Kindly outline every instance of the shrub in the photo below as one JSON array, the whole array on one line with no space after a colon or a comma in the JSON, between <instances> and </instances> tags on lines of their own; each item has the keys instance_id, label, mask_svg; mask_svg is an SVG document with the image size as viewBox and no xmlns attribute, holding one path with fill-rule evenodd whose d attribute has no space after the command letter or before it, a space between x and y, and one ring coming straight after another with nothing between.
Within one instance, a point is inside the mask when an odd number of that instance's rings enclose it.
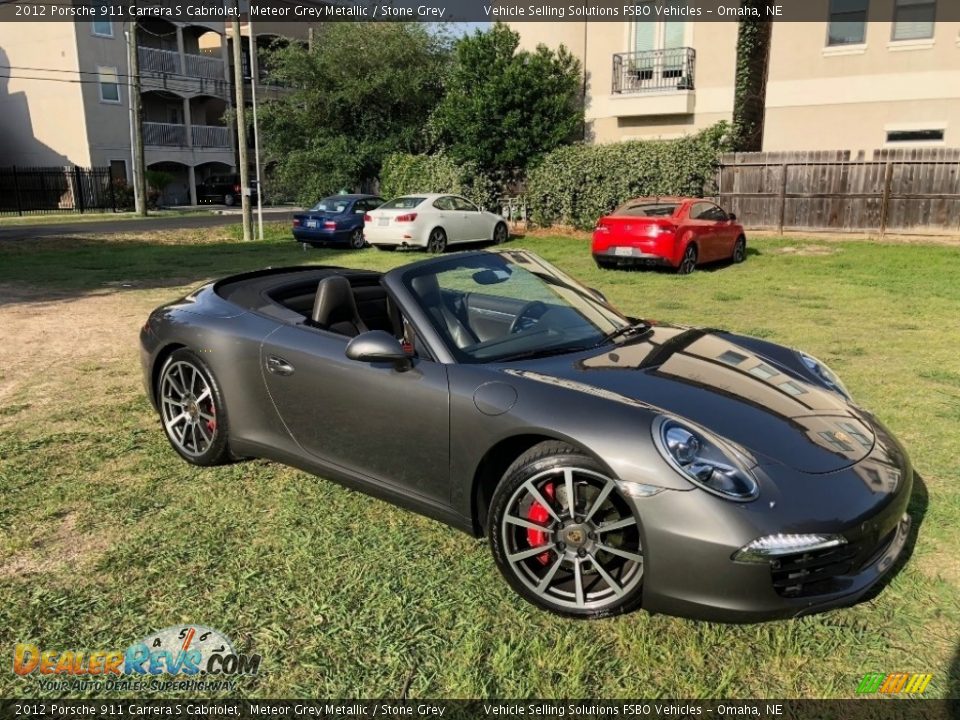
<instances>
[{"instance_id":1,"label":"shrub","mask_svg":"<svg viewBox=\"0 0 960 720\"><path fill-rule=\"evenodd\" d=\"M420 154L394 153L387 157L382 167L380 178L380 193L387 198L392 198L403 194L445 192L461 195L488 209L494 207L497 199L497 188L490 178L477 170L476 165L472 163L458 164L450 157L442 153L432 155Z\"/></svg>"},{"instance_id":2,"label":"shrub","mask_svg":"<svg viewBox=\"0 0 960 720\"><path fill-rule=\"evenodd\" d=\"M533 222L541 225L564 224L583 229L592 229L597 219L631 197L663 195L680 195L699 196L711 193L720 154L728 148L729 126L722 122L694 135L672 141L631 141L601 145L577 144L560 148L550 153L529 173L526 193Z\"/></svg>"}]
</instances>

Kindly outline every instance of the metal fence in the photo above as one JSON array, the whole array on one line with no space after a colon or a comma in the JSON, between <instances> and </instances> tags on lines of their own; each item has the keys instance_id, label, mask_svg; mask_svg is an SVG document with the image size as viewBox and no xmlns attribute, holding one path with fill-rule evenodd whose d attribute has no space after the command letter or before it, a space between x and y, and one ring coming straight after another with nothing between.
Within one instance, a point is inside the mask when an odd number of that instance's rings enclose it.
<instances>
[{"instance_id":1,"label":"metal fence","mask_svg":"<svg viewBox=\"0 0 960 720\"><path fill-rule=\"evenodd\" d=\"M15 215L95 211L117 211L120 191L117 182L123 184L122 180L114 181L109 167L82 168L77 166L55 167L14 167L0 167L0 215Z\"/></svg>"},{"instance_id":2,"label":"metal fence","mask_svg":"<svg viewBox=\"0 0 960 720\"><path fill-rule=\"evenodd\" d=\"M694 48L673 48L668 49L638 52L620 53L613 54L612 81L612 93L617 94L624 94L671 90L693 90L696 55Z\"/></svg>"}]
</instances>

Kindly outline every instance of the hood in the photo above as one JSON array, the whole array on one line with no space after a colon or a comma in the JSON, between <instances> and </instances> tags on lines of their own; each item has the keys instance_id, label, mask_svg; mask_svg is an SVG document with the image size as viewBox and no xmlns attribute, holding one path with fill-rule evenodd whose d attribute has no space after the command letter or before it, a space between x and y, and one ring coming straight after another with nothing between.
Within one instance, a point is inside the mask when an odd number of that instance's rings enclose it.
<instances>
[{"instance_id":1,"label":"hood","mask_svg":"<svg viewBox=\"0 0 960 720\"><path fill-rule=\"evenodd\" d=\"M847 467L866 457L876 441L869 420L845 399L805 378L799 369L789 368L731 339L721 332L659 325L637 339L599 353L551 357L517 365L512 374L626 402L639 402L691 421L746 448L763 464L764 457L807 473L828 473Z\"/></svg>"}]
</instances>

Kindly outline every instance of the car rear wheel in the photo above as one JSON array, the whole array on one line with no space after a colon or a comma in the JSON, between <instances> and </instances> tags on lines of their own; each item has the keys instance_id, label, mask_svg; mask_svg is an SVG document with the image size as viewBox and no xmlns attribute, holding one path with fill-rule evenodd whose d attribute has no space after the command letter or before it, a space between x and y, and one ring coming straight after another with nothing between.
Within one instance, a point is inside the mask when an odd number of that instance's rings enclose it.
<instances>
[{"instance_id":1,"label":"car rear wheel","mask_svg":"<svg viewBox=\"0 0 960 720\"><path fill-rule=\"evenodd\" d=\"M193 464L204 466L223 464L232 459L228 444L228 431L226 411L218 385L206 364L196 354L182 347L172 353L160 371L157 388L157 401L161 418L166 435L171 445L184 459Z\"/></svg>"},{"instance_id":2,"label":"car rear wheel","mask_svg":"<svg viewBox=\"0 0 960 720\"><path fill-rule=\"evenodd\" d=\"M232 194L227 193L224 197L224 204L228 206L233 206L236 202L236 197Z\"/></svg>"},{"instance_id":3,"label":"car rear wheel","mask_svg":"<svg viewBox=\"0 0 960 720\"><path fill-rule=\"evenodd\" d=\"M681 260L680 264L677 269L677 273L681 275L686 275L692 273L696 267L698 255L696 244L690 243L687 247Z\"/></svg>"},{"instance_id":4,"label":"car rear wheel","mask_svg":"<svg viewBox=\"0 0 960 720\"><path fill-rule=\"evenodd\" d=\"M511 587L532 604L555 613L575 617L594 618L627 612L640 605L644 564L640 523L631 502L621 494L614 479L591 457L564 443L549 441L534 446L511 465L494 494L487 534L497 566Z\"/></svg>"},{"instance_id":5,"label":"car rear wheel","mask_svg":"<svg viewBox=\"0 0 960 720\"><path fill-rule=\"evenodd\" d=\"M499 245L505 242L508 238L508 229L506 224L501 222L496 225L493 235L493 243Z\"/></svg>"},{"instance_id":6,"label":"car rear wheel","mask_svg":"<svg viewBox=\"0 0 960 720\"><path fill-rule=\"evenodd\" d=\"M350 246L352 249L359 250L363 248L365 244L364 236L361 229L356 229L351 235L349 241Z\"/></svg>"},{"instance_id":7,"label":"car rear wheel","mask_svg":"<svg viewBox=\"0 0 960 720\"><path fill-rule=\"evenodd\" d=\"M732 257L732 261L735 263L742 263L746 258L746 239L741 234L736 241Z\"/></svg>"},{"instance_id":8,"label":"car rear wheel","mask_svg":"<svg viewBox=\"0 0 960 720\"><path fill-rule=\"evenodd\" d=\"M428 239L427 248L427 252L434 254L440 254L445 251L447 244L447 237L445 231L439 227L432 230Z\"/></svg>"}]
</instances>

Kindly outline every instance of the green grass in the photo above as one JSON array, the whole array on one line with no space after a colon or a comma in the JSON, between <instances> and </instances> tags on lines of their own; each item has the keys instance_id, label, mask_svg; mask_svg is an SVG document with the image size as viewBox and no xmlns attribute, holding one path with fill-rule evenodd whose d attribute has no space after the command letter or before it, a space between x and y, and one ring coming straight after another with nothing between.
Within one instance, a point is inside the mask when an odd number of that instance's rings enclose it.
<instances>
[{"instance_id":1,"label":"green grass","mask_svg":"<svg viewBox=\"0 0 960 720\"><path fill-rule=\"evenodd\" d=\"M0 285L20 292L0 298L0 403L0 645L10 654L15 641L33 641L47 648L120 649L153 630L184 622L207 624L229 634L243 651L263 653L262 674L241 684L241 694L259 697L397 697L408 682L410 697L848 697L865 671L934 673L927 696L960 696L960 431L960 250L948 246L757 239L746 264L698 271L687 278L661 272L599 271L593 266L584 240L534 236L515 240L601 291L626 312L660 320L733 329L805 349L835 367L860 403L877 413L907 445L923 482L912 508L921 525L912 559L879 596L855 607L796 620L731 627L639 613L589 624L560 619L535 610L515 597L501 580L484 544L426 519L277 464L255 461L210 470L188 467L170 450L140 388L136 333L149 308L208 278L263 266L309 262L384 269L421 257L398 253L300 250L280 227L271 227L269 242L242 244L229 229L92 239L55 239L0 245ZM5 325L15 312L59 315L78 337L77 346L46 353L42 341L28 345ZM33 696L34 684L0 672L0 696ZM117 329L99 346L82 338L98 321L92 310ZM35 363L37 372L21 372L19 363Z\"/></svg>"}]
</instances>

